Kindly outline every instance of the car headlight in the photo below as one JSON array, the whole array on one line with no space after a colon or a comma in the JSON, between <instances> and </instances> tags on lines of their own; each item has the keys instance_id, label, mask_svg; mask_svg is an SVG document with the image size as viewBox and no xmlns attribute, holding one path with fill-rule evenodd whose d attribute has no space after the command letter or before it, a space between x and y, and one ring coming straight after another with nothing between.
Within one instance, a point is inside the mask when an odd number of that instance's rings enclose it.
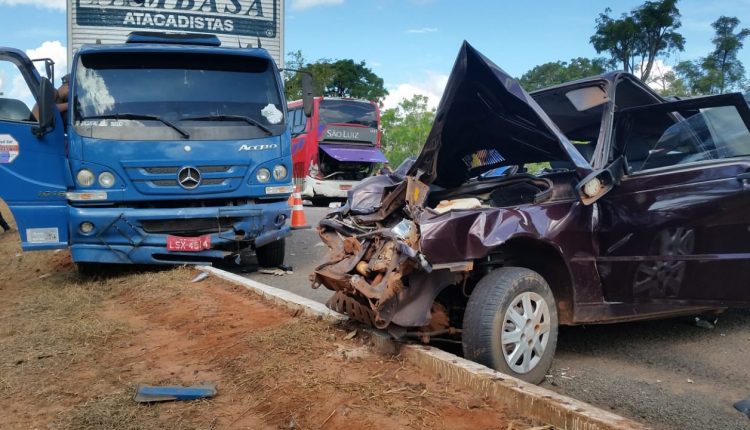
<instances>
[{"instance_id":1,"label":"car headlight","mask_svg":"<svg viewBox=\"0 0 750 430\"><path fill-rule=\"evenodd\" d=\"M282 180L286 178L288 172L286 167L283 165L276 165L274 168L273 173L274 179L278 181Z\"/></svg>"},{"instance_id":2,"label":"car headlight","mask_svg":"<svg viewBox=\"0 0 750 430\"><path fill-rule=\"evenodd\" d=\"M105 171L99 175L98 180L99 184L104 188L111 188L115 183L115 178L113 174Z\"/></svg>"},{"instance_id":3,"label":"car headlight","mask_svg":"<svg viewBox=\"0 0 750 430\"><path fill-rule=\"evenodd\" d=\"M79 185L84 187L88 187L93 185L95 181L95 176L93 172L87 169L82 169L77 172L76 179Z\"/></svg>"},{"instance_id":4,"label":"car headlight","mask_svg":"<svg viewBox=\"0 0 750 430\"><path fill-rule=\"evenodd\" d=\"M261 183L266 183L270 180L271 176L271 172L266 168L263 168L259 169L256 175L256 179Z\"/></svg>"}]
</instances>

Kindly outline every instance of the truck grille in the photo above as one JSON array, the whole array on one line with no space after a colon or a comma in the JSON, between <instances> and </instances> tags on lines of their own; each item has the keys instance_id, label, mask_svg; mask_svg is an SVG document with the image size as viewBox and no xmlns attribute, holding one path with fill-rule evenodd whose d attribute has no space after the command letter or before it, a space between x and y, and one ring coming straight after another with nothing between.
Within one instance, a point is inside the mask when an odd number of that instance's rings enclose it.
<instances>
[{"instance_id":1,"label":"truck grille","mask_svg":"<svg viewBox=\"0 0 750 430\"><path fill-rule=\"evenodd\" d=\"M177 180L152 180L151 183L156 186L161 187L174 187L178 186ZM201 181L201 185L220 185L226 180L222 178L210 178L208 179L204 179Z\"/></svg>"},{"instance_id":2,"label":"truck grille","mask_svg":"<svg viewBox=\"0 0 750 430\"><path fill-rule=\"evenodd\" d=\"M173 167L170 166L166 167L147 167L143 169L149 174L177 174L181 167ZM225 173L229 171L232 166L224 165L217 166L197 166L196 168L205 173Z\"/></svg>"},{"instance_id":3,"label":"truck grille","mask_svg":"<svg viewBox=\"0 0 750 430\"><path fill-rule=\"evenodd\" d=\"M240 221L240 218L234 217L222 217L220 218L206 218L188 219L166 220L147 220L141 221L142 228L148 233L158 234L191 235L197 235L213 233L217 233L223 231L231 230L236 222Z\"/></svg>"},{"instance_id":4,"label":"truck grille","mask_svg":"<svg viewBox=\"0 0 750 430\"><path fill-rule=\"evenodd\" d=\"M124 162L127 173L138 191L144 194L162 194L181 195L192 190L183 189L178 182L179 173L184 167L192 166L200 172L201 180L199 185L193 189L199 192L204 187L210 187L210 192L231 191L237 189L241 184L247 173L249 166L223 163L212 165L203 160L202 165L189 163L177 166L140 166L134 162Z\"/></svg>"}]
</instances>

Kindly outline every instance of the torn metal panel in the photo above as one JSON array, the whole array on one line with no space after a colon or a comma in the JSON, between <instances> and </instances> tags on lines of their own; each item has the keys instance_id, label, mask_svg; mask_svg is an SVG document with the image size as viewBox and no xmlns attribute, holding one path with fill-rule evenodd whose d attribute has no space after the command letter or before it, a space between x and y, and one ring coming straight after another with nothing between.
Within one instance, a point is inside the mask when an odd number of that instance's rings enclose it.
<instances>
[{"instance_id":1,"label":"torn metal panel","mask_svg":"<svg viewBox=\"0 0 750 430\"><path fill-rule=\"evenodd\" d=\"M379 327L387 327L398 310L401 297L408 297L411 290L407 279L415 270L428 272L432 269L420 251L420 236L418 223L409 217L410 213L420 214L428 193L428 187L414 178L408 178L392 186L390 193L383 196L381 204L369 214L357 215L350 212L354 201L352 197L341 210L332 212L320 226L321 239L329 248L328 260L316 269L311 278L315 287L323 286L338 292L332 306L351 310L362 320ZM345 300L342 295L352 296L352 300ZM373 185L365 183L363 189ZM367 303L368 309L361 309Z\"/></svg>"}]
</instances>

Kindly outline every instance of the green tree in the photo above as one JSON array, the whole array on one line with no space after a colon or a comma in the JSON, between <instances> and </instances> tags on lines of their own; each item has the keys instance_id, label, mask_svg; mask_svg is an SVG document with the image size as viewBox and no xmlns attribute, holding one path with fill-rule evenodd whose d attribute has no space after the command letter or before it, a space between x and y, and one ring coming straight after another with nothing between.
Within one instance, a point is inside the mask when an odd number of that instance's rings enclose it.
<instances>
[{"instance_id":1,"label":"green tree","mask_svg":"<svg viewBox=\"0 0 750 430\"><path fill-rule=\"evenodd\" d=\"M672 95L673 96L690 96L690 90L685 86L685 82L681 79L675 71L677 68L676 66L674 70L667 71L659 76L654 78L650 83L655 84L656 89L661 95L666 96Z\"/></svg>"},{"instance_id":2,"label":"green tree","mask_svg":"<svg viewBox=\"0 0 750 430\"><path fill-rule=\"evenodd\" d=\"M684 50L685 38L676 31L681 25L679 9L677 7L677 0L648 1L627 14L623 14L618 20L610 17L611 9L607 8L596 20L597 25L595 34L591 37L590 41L598 53L609 52L613 62L622 65L623 70L633 73L638 73L641 79L645 81L649 79L655 61L659 56L668 55L672 52Z\"/></svg>"},{"instance_id":3,"label":"green tree","mask_svg":"<svg viewBox=\"0 0 750 430\"><path fill-rule=\"evenodd\" d=\"M428 108L428 97L421 95L415 95L410 99L403 99L397 107L385 110L381 116L381 127L383 135L381 141L383 149L391 164L394 168L401 164L407 157L418 155L424 144L431 129L435 114L435 109Z\"/></svg>"},{"instance_id":4,"label":"green tree","mask_svg":"<svg viewBox=\"0 0 750 430\"><path fill-rule=\"evenodd\" d=\"M380 101L389 93L384 86L384 81L369 68L364 61L358 63L350 59L335 60L327 59L320 59L313 63L308 63L304 58L300 50L288 54L287 61L288 68L300 70L313 74L314 96L347 97ZM298 72L285 72L284 78L287 100L296 100L302 97L301 81Z\"/></svg>"},{"instance_id":5,"label":"green tree","mask_svg":"<svg viewBox=\"0 0 750 430\"><path fill-rule=\"evenodd\" d=\"M705 57L692 61L684 61L678 64L675 69L687 91L688 95L720 94L729 91L742 90L745 84L745 70L743 64L736 56L744 46L744 41L750 34L750 29L746 28L738 29L740 22L739 18L722 16L711 24L715 31L715 35L712 41L715 49Z\"/></svg>"},{"instance_id":6,"label":"green tree","mask_svg":"<svg viewBox=\"0 0 750 430\"><path fill-rule=\"evenodd\" d=\"M596 33L590 38L590 42L598 53L607 52L609 53L614 64L620 64L623 71L631 72L635 69L640 37L638 33L638 26L633 17L624 15L619 19L614 19L609 16L611 9L607 8L604 13L600 14L596 21Z\"/></svg>"},{"instance_id":7,"label":"green tree","mask_svg":"<svg viewBox=\"0 0 750 430\"><path fill-rule=\"evenodd\" d=\"M722 16L711 25L716 32L715 36L712 40L715 46L714 50L708 57L710 66L714 69L717 76L718 92L722 93L729 89L738 89L742 87L745 76L745 71L742 63L737 57L738 52L742 49L744 40L750 33L750 29L743 28L735 32L740 23L739 19L735 17L730 17Z\"/></svg>"},{"instance_id":8,"label":"green tree","mask_svg":"<svg viewBox=\"0 0 750 430\"><path fill-rule=\"evenodd\" d=\"M600 74L606 71L606 60L602 58L589 59L588 58L579 57L572 59L568 62L561 61L544 63L533 68L522 75L519 81L525 90L532 91L570 81Z\"/></svg>"}]
</instances>

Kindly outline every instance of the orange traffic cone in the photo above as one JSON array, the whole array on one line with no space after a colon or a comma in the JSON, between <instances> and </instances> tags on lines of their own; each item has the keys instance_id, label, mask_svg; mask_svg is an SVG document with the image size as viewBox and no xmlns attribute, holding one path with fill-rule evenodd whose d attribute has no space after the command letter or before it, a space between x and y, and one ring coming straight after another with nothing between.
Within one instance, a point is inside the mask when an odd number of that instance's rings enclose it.
<instances>
[{"instance_id":1,"label":"orange traffic cone","mask_svg":"<svg viewBox=\"0 0 750 430\"><path fill-rule=\"evenodd\" d=\"M292 195L293 199L292 211L291 220L291 230L306 229L311 228L307 223L304 211L303 202L298 188Z\"/></svg>"}]
</instances>

